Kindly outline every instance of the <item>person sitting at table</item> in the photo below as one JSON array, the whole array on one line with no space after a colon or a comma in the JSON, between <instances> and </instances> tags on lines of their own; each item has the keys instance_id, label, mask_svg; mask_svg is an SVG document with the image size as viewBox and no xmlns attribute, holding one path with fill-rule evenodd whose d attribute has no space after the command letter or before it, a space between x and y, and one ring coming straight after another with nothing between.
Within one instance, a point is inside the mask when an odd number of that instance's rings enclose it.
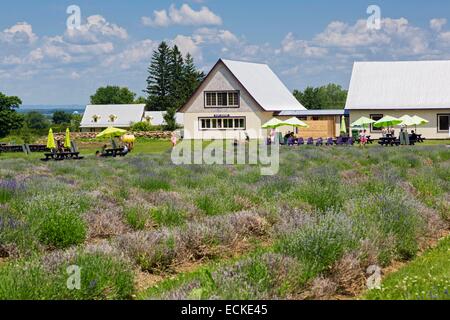
<instances>
[{"instance_id":1,"label":"person sitting at table","mask_svg":"<svg viewBox=\"0 0 450 320\"><path fill-rule=\"evenodd\" d=\"M417 142L418 137L414 130L413 131L412 129L411 134L410 140L416 142Z\"/></svg>"},{"instance_id":2,"label":"person sitting at table","mask_svg":"<svg viewBox=\"0 0 450 320\"><path fill-rule=\"evenodd\" d=\"M382 130L382 136L384 139L387 135L387 131L384 127Z\"/></svg>"},{"instance_id":3,"label":"person sitting at table","mask_svg":"<svg viewBox=\"0 0 450 320\"><path fill-rule=\"evenodd\" d=\"M395 137L395 129L392 128L390 131L391 137Z\"/></svg>"}]
</instances>

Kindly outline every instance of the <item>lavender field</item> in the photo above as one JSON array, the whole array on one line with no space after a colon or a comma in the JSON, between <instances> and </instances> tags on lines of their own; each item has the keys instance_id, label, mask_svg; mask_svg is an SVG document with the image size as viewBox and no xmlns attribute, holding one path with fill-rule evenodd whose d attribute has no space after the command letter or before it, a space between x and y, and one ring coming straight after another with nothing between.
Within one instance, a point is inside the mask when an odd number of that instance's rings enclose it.
<instances>
[{"instance_id":1,"label":"lavender field","mask_svg":"<svg viewBox=\"0 0 450 320\"><path fill-rule=\"evenodd\" d=\"M133 155L120 159L100 159L88 157L82 161L42 163L37 159L0 157L0 299L295 299L356 298L365 293L368 266L378 266L383 269L399 261L408 261L448 233L450 217L450 150L442 145L393 148L320 148L282 149L280 171L277 176L261 176L258 166L176 166L171 164L169 152L152 155ZM69 266L81 267L79 287L74 288L69 285L73 275Z\"/></svg>"}]
</instances>

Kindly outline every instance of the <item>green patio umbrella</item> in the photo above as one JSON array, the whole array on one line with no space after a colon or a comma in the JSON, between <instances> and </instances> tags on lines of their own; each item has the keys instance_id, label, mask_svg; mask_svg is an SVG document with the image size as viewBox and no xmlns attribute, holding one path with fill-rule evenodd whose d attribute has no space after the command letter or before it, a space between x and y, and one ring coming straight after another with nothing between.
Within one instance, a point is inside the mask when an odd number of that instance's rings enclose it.
<instances>
[{"instance_id":1,"label":"green patio umbrella","mask_svg":"<svg viewBox=\"0 0 450 320\"><path fill-rule=\"evenodd\" d=\"M97 135L96 138L109 137L109 138L118 137L122 136L127 133L127 131L122 129L111 127L109 127Z\"/></svg>"},{"instance_id":2,"label":"green patio umbrella","mask_svg":"<svg viewBox=\"0 0 450 320\"><path fill-rule=\"evenodd\" d=\"M71 147L70 130L68 127L66 130L64 145L65 148L69 148Z\"/></svg>"},{"instance_id":3,"label":"green patio umbrella","mask_svg":"<svg viewBox=\"0 0 450 320\"><path fill-rule=\"evenodd\" d=\"M50 149L56 149L56 145L55 142L52 128L50 128L48 135L47 144L47 148Z\"/></svg>"},{"instance_id":4,"label":"green patio umbrella","mask_svg":"<svg viewBox=\"0 0 450 320\"><path fill-rule=\"evenodd\" d=\"M357 120L351 124L351 127L359 127L366 128L370 125L375 123L377 121L368 118L366 117L361 117L361 118Z\"/></svg>"},{"instance_id":5,"label":"green patio umbrella","mask_svg":"<svg viewBox=\"0 0 450 320\"><path fill-rule=\"evenodd\" d=\"M401 124L403 121L399 119L388 115L377 121L372 125L377 128L382 128L382 127L386 128L386 127L388 128Z\"/></svg>"},{"instance_id":6,"label":"green patio umbrella","mask_svg":"<svg viewBox=\"0 0 450 320\"><path fill-rule=\"evenodd\" d=\"M340 132L345 134L347 133L347 129L345 117L343 115L341 118L341 123Z\"/></svg>"},{"instance_id":7,"label":"green patio umbrella","mask_svg":"<svg viewBox=\"0 0 450 320\"><path fill-rule=\"evenodd\" d=\"M266 123L262 125L262 128L265 129L275 129L282 126L286 125L285 123L280 120L276 118L274 118L272 119Z\"/></svg>"}]
</instances>

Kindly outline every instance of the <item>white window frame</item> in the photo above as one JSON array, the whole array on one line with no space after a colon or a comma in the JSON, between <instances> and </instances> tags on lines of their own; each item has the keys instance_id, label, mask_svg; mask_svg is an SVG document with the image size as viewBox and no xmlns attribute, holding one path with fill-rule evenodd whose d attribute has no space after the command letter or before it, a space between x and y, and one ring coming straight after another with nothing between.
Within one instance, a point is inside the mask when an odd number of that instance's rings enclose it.
<instances>
[{"instance_id":1,"label":"white window frame","mask_svg":"<svg viewBox=\"0 0 450 320\"><path fill-rule=\"evenodd\" d=\"M449 132L449 128L442 130L440 128L440 118L443 117L447 117L449 120L449 126L450 124L450 114L438 114L437 117L437 129L438 133L445 133Z\"/></svg>"},{"instance_id":2,"label":"white window frame","mask_svg":"<svg viewBox=\"0 0 450 320\"><path fill-rule=\"evenodd\" d=\"M225 91L204 91L204 108L240 108L240 91L229 91L223 90ZM227 98L224 104L223 97ZM219 99L222 102L219 106ZM233 104L229 104L232 99Z\"/></svg>"},{"instance_id":3,"label":"white window frame","mask_svg":"<svg viewBox=\"0 0 450 320\"><path fill-rule=\"evenodd\" d=\"M199 127L199 131L209 131L213 130L224 131L235 131L242 130L242 131L246 130L246 117L236 116L238 117L202 117L198 119Z\"/></svg>"}]
</instances>

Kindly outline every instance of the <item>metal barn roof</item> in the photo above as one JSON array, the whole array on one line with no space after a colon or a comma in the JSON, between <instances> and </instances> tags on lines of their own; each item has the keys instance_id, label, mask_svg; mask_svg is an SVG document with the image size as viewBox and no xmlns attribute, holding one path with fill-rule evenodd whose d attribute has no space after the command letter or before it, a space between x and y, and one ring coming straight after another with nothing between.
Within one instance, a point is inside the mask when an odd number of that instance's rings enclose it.
<instances>
[{"instance_id":1,"label":"metal barn roof","mask_svg":"<svg viewBox=\"0 0 450 320\"><path fill-rule=\"evenodd\" d=\"M221 60L255 100L267 111L306 110L270 68L268 65L264 64L227 60Z\"/></svg>"},{"instance_id":2,"label":"metal barn roof","mask_svg":"<svg viewBox=\"0 0 450 320\"><path fill-rule=\"evenodd\" d=\"M85 128L90 128L107 127L111 126L121 128L125 128L130 127L132 123L141 122L143 117L145 108L145 104L134 104L130 105L87 105L83 117L80 127ZM96 115L97 121L93 120ZM114 121L111 120L112 116L114 116Z\"/></svg>"},{"instance_id":3,"label":"metal barn roof","mask_svg":"<svg viewBox=\"0 0 450 320\"><path fill-rule=\"evenodd\" d=\"M433 109L450 108L450 61L403 61L401 62L356 62L354 66L346 105L346 109L351 110L356 110L411 109Z\"/></svg>"}]
</instances>

